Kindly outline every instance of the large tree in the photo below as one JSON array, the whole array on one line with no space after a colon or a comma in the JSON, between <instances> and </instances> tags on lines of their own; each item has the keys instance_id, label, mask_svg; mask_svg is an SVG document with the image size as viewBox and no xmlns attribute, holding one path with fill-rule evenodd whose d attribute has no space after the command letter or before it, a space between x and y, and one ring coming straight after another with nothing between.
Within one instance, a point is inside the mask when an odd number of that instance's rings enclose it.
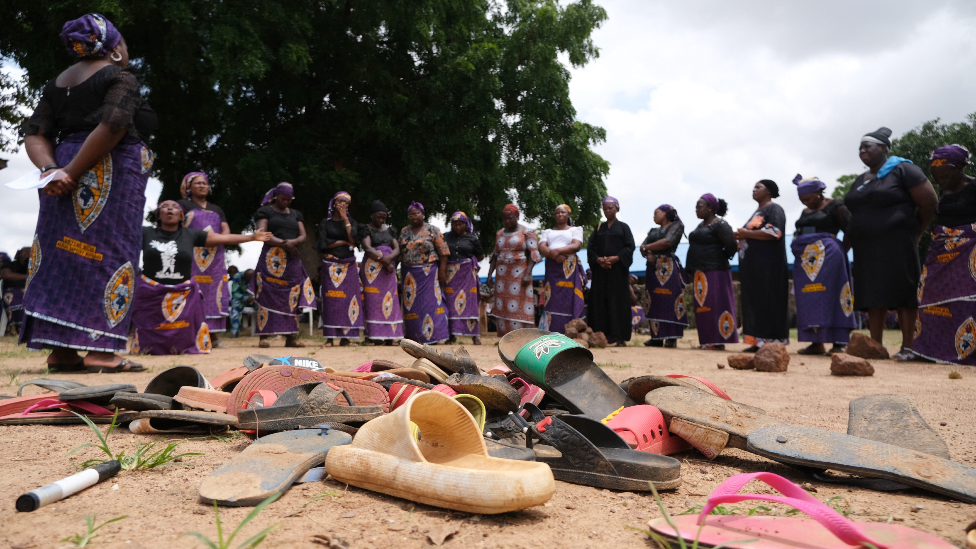
<instances>
[{"instance_id":1,"label":"large tree","mask_svg":"<svg viewBox=\"0 0 976 549\"><path fill-rule=\"evenodd\" d=\"M281 180L296 185L296 207L304 212L309 229L324 215L328 199L339 189L354 195L353 215L366 221L371 200L381 199L391 207L394 225L406 224L405 208L412 199L424 203L430 215L466 210L489 247L503 206L514 199L527 216L550 222L554 207L563 202L574 205L578 224L596 223L609 164L590 149L605 139L605 130L579 121L569 97L569 72L564 63L580 67L599 54L590 35L606 18L606 12L590 0L562 3L552 0L233 0L51 0L9 2L0 25L0 54L27 70L28 88L35 91L70 63L58 36L63 22L90 11L104 13L122 31L161 123L151 145L158 156L153 172L164 184L163 198L174 198L183 173L204 169L215 185L213 200L223 206L235 231L246 227L264 192Z\"/></svg>"}]
</instances>

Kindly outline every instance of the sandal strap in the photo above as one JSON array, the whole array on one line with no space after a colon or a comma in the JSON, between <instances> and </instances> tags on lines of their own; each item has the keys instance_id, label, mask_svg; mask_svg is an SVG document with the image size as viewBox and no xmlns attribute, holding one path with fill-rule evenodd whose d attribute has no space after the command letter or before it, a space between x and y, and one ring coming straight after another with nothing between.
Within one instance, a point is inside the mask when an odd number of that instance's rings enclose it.
<instances>
[{"instance_id":1,"label":"sandal strap","mask_svg":"<svg viewBox=\"0 0 976 549\"><path fill-rule=\"evenodd\" d=\"M545 444L554 448L561 453L561 457L553 460L554 463L566 465L576 470L613 475L617 474L613 465L599 449L588 439L564 421L557 416L550 416L535 424L531 424L517 414L511 412L509 417L517 424L522 425L526 435L526 445L531 448L533 435Z\"/></svg>"}]
</instances>

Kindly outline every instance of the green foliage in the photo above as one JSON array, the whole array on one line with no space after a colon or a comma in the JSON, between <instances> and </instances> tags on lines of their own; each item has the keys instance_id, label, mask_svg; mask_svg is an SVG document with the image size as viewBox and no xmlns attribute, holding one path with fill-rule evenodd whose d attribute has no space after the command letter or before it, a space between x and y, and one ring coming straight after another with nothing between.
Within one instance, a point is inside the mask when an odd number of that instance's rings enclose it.
<instances>
[{"instance_id":1,"label":"green foliage","mask_svg":"<svg viewBox=\"0 0 976 549\"><path fill-rule=\"evenodd\" d=\"M95 526L96 515L86 515L86 523L87 531L83 534L75 534L59 541L72 543L77 547L86 547L90 541L99 536L99 534L95 534L96 531L108 524L125 519L127 515L113 518L108 520L97 526Z\"/></svg>"},{"instance_id":2,"label":"green foliage","mask_svg":"<svg viewBox=\"0 0 976 549\"><path fill-rule=\"evenodd\" d=\"M7 385L10 386L17 384L18 378L21 373L23 373L23 369L8 368L3 369L3 374L8 377Z\"/></svg>"},{"instance_id":3,"label":"green foliage","mask_svg":"<svg viewBox=\"0 0 976 549\"><path fill-rule=\"evenodd\" d=\"M24 108L28 105L33 104L36 96L28 89L26 78L16 79L9 74L0 71L0 152L15 152L17 148L17 142L15 138L24 119L28 114Z\"/></svg>"},{"instance_id":4,"label":"green foliage","mask_svg":"<svg viewBox=\"0 0 976 549\"><path fill-rule=\"evenodd\" d=\"M161 3L132 0L52 0L44 2L15 2L0 23L0 54L26 68L30 90L37 90L71 63L58 38L63 22L93 10L106 14L126 37L133 65L142 72L149 101L160 117L152 147L157 154L155 173L165 185L161 199L174 198L184 173L206 170L215 186L212 200L222 206L235 233L247 227L263 193L279 181L291 181L296 187L295 207L304 213L309 228L325 215L327 200L340 188L353 194L353 216L365 222L371 200L382 199L392 209L391 224L406 225L405 207L413 199L425 204L428 215L467 211L490 251L503 206L514 199L526 216L550 225L556 204L571 204L577 225L596 224L610 164L590 149L605 140L605 130L578 120L569 96L569 71L559 58L581 67L599 54L590 34L606 20L606 11L589 0L561 3L554 0L384 0L356 3L340 0L299 0L283 3L271 0L170 0Z\"/></svg>"},{"instance_id":5,"label":"green foliage","mask_svg":"<svg viewBox=\"0 0 976 549\"><path fill-rule=\"evenodd\" d=\"M921 168L928 178L933 180L929 168L929 159L933 150L941 146L952 144L962 145L971 151L976 151L976 113L968 115L965 122L945 124L938 119L932 120L910 130L897 139L893 140L890 154L906 158ZM967 174L972 176L976 175L976 171L970 166L965 169Z\"/></svg>"},{"instance_id":6,"label":"green foliage","mask_svg":"<svg viewBox=\"0 0 976 549\"><path fill-rule=\"evenodd\" d=\"M117 426L118 409L116 410L111 423L104 434L98 428L90 419L85 416L72 412L83 420L94 432L98 439L98 443L86 443L75 448L69 452L69 456L85 448L94 447L102 451L109 459L91 459L79 464L79 469L85 469L109 460L118 460L123 470L150 469L171 464L180 458L186 456L203 455L199 453L186 453L176 454L175 451L180 442L171 442L162 448L156 449L157 441L144 444L138 442L136 452L132 455L127 455L124 450L117 453L113 452L108 444L108 438Z\"/></svg>"},{"instance_id":7,"label":"green foliage","mask_svg":"<svg viewBox=\"0 0 976 549\"><path fill-rule=\"evenodd\" d=\"M252 520L282 494L278 493L266 499L256 506L225 540L217 503L214 502L215 521L217 529L217 542L201 534L196 532L187 532L182 535L194 536L209 549L230 549L233 540L244 526ZM260 545L273 530L277 528L278 523L262 530L236 547L236 549L252 549Z\"/></svg>"},{"instance_id":8,"label":"green foliage","mask_svg":"<svg viewBox=\"0 0 976 549\"><path fill-rule=\"evenodd\" d=\"M839 177L837 180L838 186L834 188L831 194L831 197L837 199L843 199L849 191L853 182L859 174L848 174Z\"/></svg>"}]
</instances>

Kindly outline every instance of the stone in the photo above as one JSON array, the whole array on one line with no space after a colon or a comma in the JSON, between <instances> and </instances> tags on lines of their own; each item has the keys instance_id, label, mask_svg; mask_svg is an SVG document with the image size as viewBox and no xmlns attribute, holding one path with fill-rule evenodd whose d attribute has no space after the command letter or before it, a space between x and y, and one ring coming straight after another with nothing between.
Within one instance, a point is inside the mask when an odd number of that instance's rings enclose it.
<instances>
[{"instance_id":1,"label":"stone","mask_svg":"<svg viewBox=\"0 0 976 549\"><path fill-rule=\"evenodd\" d=\"M727 366L723 365L725 364L717 363L717 368L719 369L723 369Z\"/></svg>"},{"instance_id":2,"label":"stone","mask_svg":"<svg viewBox=\"0 0 976 549\"><path fill-rule=\"evenodd\" d=\"M853 356L866 359L889 359L889 354L886 348L866 335L854 332L850 336L850 341L847 346L846 353Z\"/></svg>"},{"instance_id":3,"label":"stone","mask_svg":"<svg viewBox=\"0 0 976 549\"><path fill-rule=\"evenodd\" d=\"M433 545L438 546L442 545L446 540L459 532L459 527L455 524L448 523L446 524L442 524L431 529L427 536L429 540Z\"/></svg>"},{"instance_id":4,"label":"stone","mask_svg":"<svg viewBox=\"0 0 976 549\"><path fill-rule=\"evenodd\" d=\"M587 326L586 322L582 319L576 318L578 319L573 319L567 322L564 329L568 330L572 329L579 333L585 332L587 330Z\"/></svg>"},{"instance_id":5,"label":"stone","mask_svg":"<svg viewBox=\"0 0 976 549\"><path fill-rule=\"evenodd\" d=\"M574 341L583 347L588 349L590 345L589 346L589 342L585 339L581 338L575 338Z\"/></svg>"},{"instance_id":6,"label":"stone","mask_svg":"<svg viewBox=\"0 0 976 549\"><path fill-rule=\"evenodd\" d=\"M830 366L831 375L840 376L872 376L875 371L873 367L867 360L844 353L834 353L831 358L831 368Z\"/></svg>"},{"instance_id":7,"label":"stone","mask_svg":"<svg viewBox=\"0 0 976 549\"><path fill-rule=\"evenodd\" d=\"M781 343L767 343L756 352L753 360L754 366L756 371L771 372L783 372L787 371L790 358L785 345Z\"/></svg>"},{"instance_id":8,"label":"stone","mask_svg":"<svg viewBox=\"0 0 976 549\"><path fill-rule=\"evenodd\" d=\"M575 329L571 328L565 328L565 336L571 339L575 339L579 337L579 331Z\"/></svg>"},{"instance_id":9,"label":"stone","mask_svg":"<svg viewBox=\"0 0 976 549\"><path fill-rule=\"evenodd\" d=\"M727 357L729 365L732 369L743 370L754 368L754 361L753 363L754 356L749 354L734 354Z\"/></svg>"},{"instance_id":10,"label":"stone","mask_svg":"<svg viewBox=\"0 0 976 549\"><path fill-rule=\"evenodd\" d=\"M585 328L584 332L588 334L593 334L594 332L592 328L588 327L586 328Z\"/></svg>"},{"instance_id":11,"label":"stone","mask_svg":"<svg viewBox=\"0 0 976 549\"><path fill-rule=\"evenodd\" d=\"M590 335L589 340L592 346L602 348L606 348L609 344L605 335L601 332L596 332Z\"/></svg>"}]
</instances>

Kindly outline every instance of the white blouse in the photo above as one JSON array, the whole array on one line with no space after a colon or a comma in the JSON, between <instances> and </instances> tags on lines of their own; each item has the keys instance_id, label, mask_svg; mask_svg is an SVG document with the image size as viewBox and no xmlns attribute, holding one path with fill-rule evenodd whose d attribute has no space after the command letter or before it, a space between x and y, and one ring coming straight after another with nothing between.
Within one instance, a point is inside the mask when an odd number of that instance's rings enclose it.
<instances>
[{"instance_id":1,"label":"white blouse","mask_svg":"<svg viewBox=\"0 0 976 549\"><path fill-rule=\"evenodd\" d=\"M540 242L546 242L550 248L561 248L570 245L574 239L583 242L583 231L582 227L578 227L572 226L565 230L547 229L542 231Z\"/></svg>"}]
</instances>

